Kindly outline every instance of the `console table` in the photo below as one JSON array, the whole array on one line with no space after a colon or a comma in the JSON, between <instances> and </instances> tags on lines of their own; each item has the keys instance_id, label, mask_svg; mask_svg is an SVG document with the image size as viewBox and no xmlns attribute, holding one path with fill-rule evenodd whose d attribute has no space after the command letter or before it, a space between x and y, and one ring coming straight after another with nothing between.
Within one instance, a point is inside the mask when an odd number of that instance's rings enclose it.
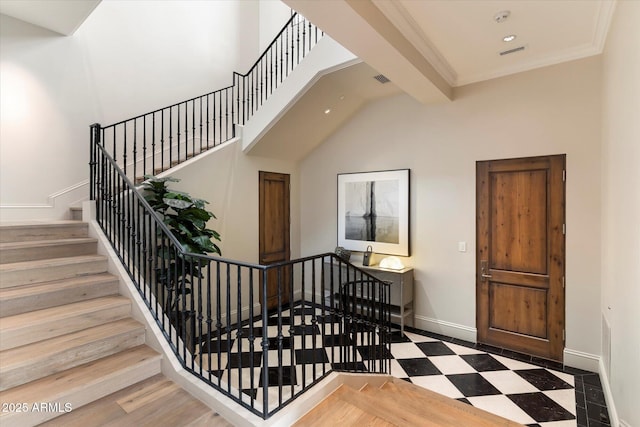
<instances>
[{"instance_id":1,"label":"console table","mask_svg":"<svg viewBox=\"0 0 640 427\"><path fill-rule=\"evenodd\" d=\"M404 331L404 327L407 322L414 327L414 309L413 305L414 295L414 291L413 268L407 267L400 270L387 269L376 266L364 266L360 264L353 264L357 267L363 270L382 281L390 282L390 294L391 316L392 322L400 324L402 334ZM342 282L346 271L346 266L342 265L339 279L337 276L339 268L334 268L334 281ZM338 266L334 263L334 267Z\"/></svg>"}]
</instances>

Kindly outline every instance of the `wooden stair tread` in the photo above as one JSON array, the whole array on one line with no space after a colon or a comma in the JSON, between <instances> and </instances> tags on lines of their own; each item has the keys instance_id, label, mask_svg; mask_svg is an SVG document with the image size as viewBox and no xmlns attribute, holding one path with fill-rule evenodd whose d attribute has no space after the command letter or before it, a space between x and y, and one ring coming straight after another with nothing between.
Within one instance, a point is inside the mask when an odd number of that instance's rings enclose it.
<instances>
[{"instance_id":1,"label":"wooden stair tread","mask_svg":"<svg viewBox=\"0 0 640 427\"><path fill-rule=\"evenodd\" d=\"M73 367L89 362L125 349L140 345L144 342L144 326L130 317L39 342L34 345L27 345L0 352L0 363L3 369L3 374L0 378L0 391Z\"/></svg>"},{"instance_id":2,"label":"wooden stair tread","mask_svg":"<svg viewBox=\"0 0 640 427\"><path fill-rule=\"evenodd\" d=\"M97 239L90 237L76 237L74 238L59 238L43 240L21 241L16 241L0 243L0 263L4 264L36 260L62 258L69 256L95 254L97 249Z\"/></svg>"},{"instance_id":3,"label":"wooden stair tread","mask_svg":"<svg viewBox=\"0 0 640 427\"><path fill-rule=\"evenodd\" d=\"M105 256L94 254L90 255L82 255L60 258L56 258L37 260L0 264L0 273L6 273L11 271L28 270L36 268L56 267L63 265L73 265L81 262L106 260Z\"/></svg>"},{"instance_id":4,"label":"wooden stair tread","mask_svg":"<svg viewBox=\"0 0 640 427\"><path fill-rule=\"evenodd\" d=\"M82 221L72 220L29 220L27 221L4 221L0 223L0 231L4 229L11 228L22 228L27 229L31 228L35 226L42 227L50 227L50 228L68 225L82 224Z\"/></svg>"},{"instance_id":5,"label":"wooden stair tread","mask_svg":"<svg viewBox=\"0 0 640 427\"><path fill-rule=\"evenodd\" d=\"M95 310L101 308L126 304L129 305L130 301L126 298L119 296L109 296L80 302L57 307L34 311L4 318L0 326L0 331L6 331L34 324L50 322L54 319L68 317L83 313L90 313Z\"/></svg>"},{"instance_id":6,"label":"wooden stair tread","mask_svg":"<svg viewBox=\"0 0 640 427\"><path fill-rule=\"evenodd\" d=\"M16 298L44 293L49 293L58 290L77 287L85 284L104 283L118 280L117 277L109 273L101 273L88 275L78 276L71 278L61 279L45 282L5 288L0 290L0 301L12 298Z\"/></svg>"},{"instance_id":7,"label":"wooden stair tread","mask_svg":"<svg viewBox=\"0 0 640 427\"><path fill-rule=\"evenodd\" d=\"M25 221L4 223L0 224L0 243L16 241L26 241L43 240L55 238L61 238L62 236L75 237L86 237L88 234L88 224L77 220L62 220L58 221Z\"/></svg>"},{"instance_id":8,"label":"wooden stair tread","mask_svg":"<svg viewBox=\"0 0 640 427\"><path fill-rule=\"evenodd\" d=\"M0 350L16 347L44 339L69 333L97 325L106 321L111 321L130 316L131 300L120 296L108 296L35 311L2 318L0 325Z\"/></svg>"},{"instance_id":9,"label":"wooden stair tread","mask_svg":"<svg viewBox=\"0 0 640 427\"><path fill-rule=\"evenodd\" d=\"M73 238L61 238L40 240L13 242L6 242L0 243L0 250L5 250L23 248L42 247L61 246L59 245L89 243L97 242L97 238L87 237L75 237Z\"/></svg>"},{"instance_id":10,"label":"wooden stair tread","mask_svg":"<svg viewBox=\"0 0 640 427\"><path fill-rule=\"evenodd\" d=\"M156 375L150 378L123 389L46 423L42 427L62 426L67 427L83 427L89 425L111 426L150 425L157 427L189 426L193 427L200 426L232 426L228 422L196 399L191 396L173 382L161 375Z\"/></svg>"},{"instance_id":11,"label":"wooden stair tread","mask_svg":"<svg viewBox=\"0 0 640 427\"><path fill-rule=\"evenodd\" d=\"M75 410L88 403L101 398L123 388L136 383L160 372L160 355L147 346L142 345L46 377L8 390L3 393L3 401L10 402L25 402L30 408L33 403L43 402L69 404ZM0 413L0 423L9 423L3 425L16 425L17 421L23 425L27 425L45 421L60 414L54 413L46 413L33 412L20 414L12 413Z\"/></svg>"},{"instance_id":12,"label":"wooden stair tread","mask_svg":"<svg viewBox=\"0 0 640 427\"><path fill-rule=\"evenodd\" d=\"M108 263L105 256L95 255L83 255L71 256L63 258L55 258L0 264L0 288L5 288L29 284L42 283L56 280L106 272Z\"/></svg>"}]
</instances>

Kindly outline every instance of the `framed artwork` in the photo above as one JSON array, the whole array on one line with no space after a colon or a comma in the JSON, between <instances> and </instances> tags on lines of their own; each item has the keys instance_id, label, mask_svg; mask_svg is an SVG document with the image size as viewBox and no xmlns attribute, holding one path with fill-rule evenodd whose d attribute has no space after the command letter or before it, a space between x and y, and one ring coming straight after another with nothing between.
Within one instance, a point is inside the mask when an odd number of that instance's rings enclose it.
<instances>
[{"instance_id":1,"label":"framed artwork","mask_svg":"<svg viewBox=\"0 0 640 427\"><path fill-rule=\"evenodd\" d=\"M409 169L372 172L338 174L338 245L350 250L365 252L368 246L372 247L375 253L403 256L410 256L409 239Z\"/></svg>"}]
</instances>

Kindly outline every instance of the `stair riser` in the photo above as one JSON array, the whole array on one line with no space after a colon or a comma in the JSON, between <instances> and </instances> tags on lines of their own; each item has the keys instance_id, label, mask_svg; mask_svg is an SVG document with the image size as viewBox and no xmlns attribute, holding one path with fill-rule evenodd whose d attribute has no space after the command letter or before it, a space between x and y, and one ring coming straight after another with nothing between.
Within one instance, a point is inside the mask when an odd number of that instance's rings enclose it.
<instances>
[{"instance_id":1,"label":"stair riser","mask_svg":"<svg viewBox=\"0 0 640 427\"><path fill-rule=\"evenodd\" d=\"M34 404L45 402L62 409L69 407L73 410L122 389L160 373L161 369L160 357L154 357L132 364L125 369L114 371L112 375L79 387L68 388L53 396L48 396L45 401L41 398L36 401L28 398L19 398L18 402L24 402L29 409ZM40 424L63 414L63 412L49 411L30 411L23 413L0 413L0 424L15 427L28 427ZM65 382L65 377L61 374L60 382ZM13 396L4 396L10 398Z\"/></svg>"},{"instance_id":2,"label":"stair riser","mask_svg":"<svg viewBox=\"0 0 640 427\"><path fill-rule=\"evenodd\" d=\"M64 279L91 274L101 273L107 271L107 259L101 259L99 260L89 260L71 264L45 266L24 270L24 269L12 271L3 271L0 275L0 288L4 288L16 286L40 283L56 280Z\"/></svg>"},{"instance_id":3,"label":"stair riser","mask_svg":"<svg viewBox=\"0 0 640 427\"><path fill-rule=\"evenodd\" d=\"M70 316L60 319L53 319L35 324L13 329L9 329L0 331L0 351L32 343L99 325L104 323L122 319L130 315L130 302L111 306L85 313Z\"/></svg>"},{"instance_id":4,"label":"stair riser","mask_svg":"<svg viewBox=\"0 0 640 427\"><path fill-rule=\"evenodd\" d=\"M63 224L51 226L39 225L35 224L27 227L23 226L4 226L0 228L0 243L34 241L58 239L65 239L87 237L88 233L88 225L85 223L79 223L77 224Z\"/></svg>"},{"instance_id":5,"label":"stair riser","mask_svg":"<svg viewBox=\"0 0 640 427\"><path fill-rule=\"evenodd\" d=\"M4 249L0 254L0 263L4 264L38 260L50 259L67 257L94 254L97 252L97 242L83 242L81 243L73 243L54 245L13 248Z\"/></svg>"},{"instance_id":6,"label":"stair riser","mask_svg":"<svg viewBox=\"0 0 640 427\"><path fill-rule=\"evenodd\" d=\"M49 354L46 358L30 360L28 365L22 365L3 369L3 373L0 379L0 392L14 387L90 362L145 343L144 329L141 325L138 329L128 330L106 337L101 337L100 340L72 347L53 355Z\"/></svg>"},{"instance_id":7,"label":"stair riser","mask_svg":"<svg viewBox=\"0 0 640 427\"><path fill-rule=\"evenodd\" d=\"M82 208L73 208L73 206L70 210L71 218L72 220L76 220L81 221L82 219L83 213Z\"/></svg>"},{"instance_id":8,"label":"stair riser","mask_svg":"<svg viewBox=\"0 0 640 427\"><path fill-rule=\"evenodd\" d=\"M59 290L53 290L49 292L41 292L35 295L0 300L0 317L5 317L32 311L36 310L43 309L105 296L114 295L118 293L118 282L114 279L112 280L80 285L71 288Z\"/></svg>"}]
</instances>

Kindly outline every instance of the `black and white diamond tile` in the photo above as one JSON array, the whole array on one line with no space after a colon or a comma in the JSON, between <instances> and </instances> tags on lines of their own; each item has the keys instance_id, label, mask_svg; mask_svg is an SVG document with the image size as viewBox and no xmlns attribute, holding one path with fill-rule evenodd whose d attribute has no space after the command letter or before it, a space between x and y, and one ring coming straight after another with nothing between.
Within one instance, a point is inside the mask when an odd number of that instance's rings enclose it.
<instances>
[{"instance_id":1,"label":"black and white diamond tile","mask_svg":"<svg viewBox=\"0 0 640 427\"><path fill-rule=\"evenodd\" d=\"M413 329L404 332L394 331L391 335L391 348L383 350L368 343L379 344L379 337L371 334L346 334L343 325L327 316L323 319L321 310L306 309L294 308L292 318L289 310L282 311L282 320L271 318L267 320L268 340L268 366L265 367L261 343L262 321L255 322L253 329L245 324L240 335L232 334L235 339L205 342L201 347L203 355L211 354L211 359L203 360L202 366L224 382L244 391L243 400L252 398L261 403L265 370L269 385L269 409L275 408L281 399L285 400L324 373L332 369L343 370L364 369L375 354L382 350L390 360L392 375L441 394L529 426L552 427L582 427L581 419L589 416L584 409L590 398L596 399L598 384L583 383L581 378L559 370L541 366L519 355L512 357L496 354L494 348L465 342ZM355 339L356 350L348 353L349 363L338 363L340 354L345 351L340 344L352 344ZM249 354L251 328L254 336L254 357ZM604 417L601 409L598 415L602 420L606 415L606 406L601 398L596 402L604 407ZM256 368L252 377L249 362ZM585 381L595 382L589 375Z\"/></svg>"}]
</instances>

